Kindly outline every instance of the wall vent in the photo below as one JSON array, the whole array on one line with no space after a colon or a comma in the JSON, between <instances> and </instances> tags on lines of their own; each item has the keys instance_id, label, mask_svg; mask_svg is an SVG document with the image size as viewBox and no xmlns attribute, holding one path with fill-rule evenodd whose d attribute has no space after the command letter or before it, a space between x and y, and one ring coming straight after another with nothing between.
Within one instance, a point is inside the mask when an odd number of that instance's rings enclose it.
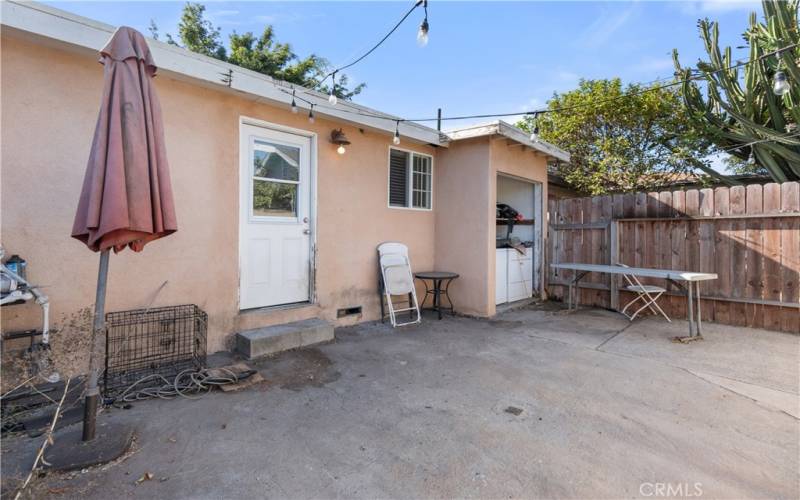
<instances>
[{"instance_id":1,"label":"wall vent","mask_svg":"<svg viewBox=\"0 0 800 500\"><path fill-rule=\"evenodd\" d=\"M343 308L337 310L337 318L341 318L347 316L358 315L362 315L362 306L357 306L355 307Z\"/></svg>"}]
</instances>

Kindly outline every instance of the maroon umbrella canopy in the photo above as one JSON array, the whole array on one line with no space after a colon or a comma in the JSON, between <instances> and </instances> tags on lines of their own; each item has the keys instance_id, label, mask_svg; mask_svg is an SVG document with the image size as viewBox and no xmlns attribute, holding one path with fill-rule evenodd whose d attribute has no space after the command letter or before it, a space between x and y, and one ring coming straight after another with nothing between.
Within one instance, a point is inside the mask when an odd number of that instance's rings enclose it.
<instances>
[{"instance_id":1,"label":"maroon umbrella canopy","mask_svg":"<svg viewBox=\"0 0 800 500\"><path fill-rule=\"evenodd\" d=\"M71 236L82 241L94 252L113 248L118 252L129 246L135 251L141 251L146 243L177 231L177 226L164 140L161 109L152 80L157 70L144 37L131 27L120 27L102 51L100 61L104 66L104 91L80 198Z\"/></svg>"}]
</instances>

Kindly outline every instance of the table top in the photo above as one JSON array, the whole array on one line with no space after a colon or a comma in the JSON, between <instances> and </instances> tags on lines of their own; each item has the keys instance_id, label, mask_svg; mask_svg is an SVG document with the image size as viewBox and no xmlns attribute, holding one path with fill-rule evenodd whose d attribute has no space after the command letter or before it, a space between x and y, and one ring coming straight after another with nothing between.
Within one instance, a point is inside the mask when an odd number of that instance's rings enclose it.
<instances>
[{"instance_id":1,"label":"table top","mask_svg":"<svg viewBox=\"0 0 800 500\"><path fill-rule=\"evenodd\" d=\"M434 280L443 279L454 279L459 277L458 273L443 271L425 271L421 272L418 272L414 274L415 277L421 279L430 279Z\"/></svg>"},{"instance_id":2,"label":"table top","mask_svg":"<svg viewBox=\"0 0 800 500\"><path fill-rule=\"evenodd\" d=\"M586 264L582 263L562 263L558 264L551 264L551 267L558 269L566 269L580 271L595 272L613 274L625 274L646 277L688 281L700 281L717 279L718 275L714 273L705 273L666 269L641 268L627 267L616 265Z\"/></svg>"}]
</instances>

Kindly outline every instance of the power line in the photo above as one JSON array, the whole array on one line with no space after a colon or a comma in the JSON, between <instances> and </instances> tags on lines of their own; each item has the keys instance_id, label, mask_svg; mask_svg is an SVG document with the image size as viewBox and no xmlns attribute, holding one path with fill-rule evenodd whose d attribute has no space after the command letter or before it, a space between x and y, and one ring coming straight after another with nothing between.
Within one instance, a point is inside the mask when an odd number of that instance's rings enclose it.
<instances>
[{"instance_id":1,"label":"power line","mask_svg":"<svg viewBox=\"0 0 800 500\"><path fill-rule=\"evenodd\" d=\"M613 102L618 100L640 95L647 93L665 89L693 81L706 79L705 75L701 73L693 77L664 84L650 87L646 87L636 92L626 93L589 104L578 104L570 106L551 108L547 108L540 110L509 113L458 116L454 117L442 117L441 120L460 120L467 119L526 115L536 115L550 113L559 113L589 106L595 106L599 103ZM794 43L771 52L763 54L755 59L737 62L737 64L715 70L707 74L714 74L738 68L761 60L765 58L795 47L800 46L800 43ZM436 120L439 118L424 118L420 119L407 119L407 121L423 122Z\"/></svg>"},{"instance_id":2,"label":"power line","mask_svg":"<svg viewBox=\"0 0 800 500\"><path fill-rule=\"evenodd\" d=\"M309 119L313 120L313 108L323 109L356 115L382 119L395 122L396 126L395 137L399 134L399 123L404 122L427 122L437 120L451 121L468 119L495 118L524 115L536 117L541 114L554 113L563 113L589 106L595 106L599 103L606 103L668 88L698 80L708 80L709 76L725 71L729 71L764 59L790 49L800 46L800 43L795 43L761 55L755 59L740 61L733 65L706 73L697 72L696 76L691 76L696 70L688 69L689 77L683 80L679 80L655 86L648 86L638 91L631 93L626 93L589 104L579 104L532 111L467 115L450 117L422 118L414 119L400 118L358 110L352 110L341 107L332 107L320 105L302 97L297 96L295 91L290 92L280 89L293 97L293 110L295 98L310 106ZM424 0L420 0L406 14L385 38L363 56L346 67L352 66L377 48L410 14ZM776 138L767 138L720 150L722 152L728 152L766 142L775 142ZM799 137L800 133L786 134L777 139ZM643 86L647 84L639 84Z\"/></svg>"},{"instance_id":3,"label":"power line","mask_svg":"<svg viewBox=\"0 0 800 500\"><path fill-rule=\"evenodd\" d=\"M333 86L335 86L335 75L339 72L349 68L360 62L368 56L384 43L400 26L410 15L415 9L421 5L424 5L427 19L427 0L417 0L414 4L402 17L386 35L371 48L366 52L353 61L340 67L336 68L324 76L312 89L312 90L316 89L331 76L333 76Z\"/></svg>"},{"instance_id":4,"label":"power line","mask_svg":"<svg viewBox=\"0 0 800 500\"><path fill-rule=\"evenodd\" d=\"M733 65L717 69L706 74L700 73L685 79L654 86L645 87L638 91L630 93L626 93L591 103L580 104L559 107L525 111L464 115L447 117L399 118L357 110L349 110L339 107L335 108L314 104L316 108L334 110L356 115L365 116L397 122L431 122L439 120L446 121L453 121L470 119L499 118L513 116L536 116L551 113L562 113L586 107L613 102L640 95L681 85L688 82L707 79L707 74L709 75L732 70L761 60L784 51L800 46L800 43L795 43L761 55L755 59L740 61ZM312 105L310 100L298 97L297 99Z\"/></svg>"}]
</instances>

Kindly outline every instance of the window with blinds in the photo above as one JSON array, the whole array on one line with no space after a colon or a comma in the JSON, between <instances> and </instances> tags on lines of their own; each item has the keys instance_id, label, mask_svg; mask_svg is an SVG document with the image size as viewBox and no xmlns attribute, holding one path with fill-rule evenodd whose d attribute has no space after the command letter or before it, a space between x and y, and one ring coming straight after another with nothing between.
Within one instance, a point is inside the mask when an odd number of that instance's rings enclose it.
<instances>
[{"instance_id":1,"label":"window with blinds","mask_svg":"<svg viewBox=\"0 0 800 500\"><path fill-rule=\"evenodd\" d=\"M390 152L389 167L389 203L390 207L425 209L432 209L432 157L392 148Z\"/></svg>"},{"instance_id":2,"label":"window with blinds","mask_svg":"<svg viewBox=\"0 0 800 500\"><path fill-rule=\"evenodd\" d=\"M409 153L402 151L392 149L390 153L389 178L389 202L390 206L399 207L408 207L408 163Z\"/></svg>"}]
</instances>

